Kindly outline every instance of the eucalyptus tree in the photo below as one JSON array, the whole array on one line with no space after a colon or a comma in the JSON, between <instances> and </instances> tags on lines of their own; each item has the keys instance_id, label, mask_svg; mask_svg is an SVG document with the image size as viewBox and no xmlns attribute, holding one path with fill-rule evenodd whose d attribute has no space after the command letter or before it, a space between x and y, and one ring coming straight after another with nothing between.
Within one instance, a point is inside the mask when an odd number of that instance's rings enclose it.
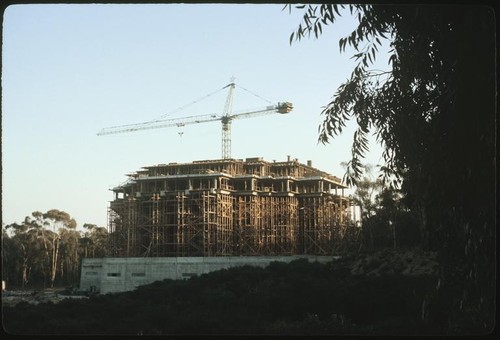
<instances>
[{"instance_id":1,"label":"eucalyptus tree","mask_svg":"<svg viewBox=\"0 0 500 340\"><path fill-rule=\"evenodd\" d=\"M55 209L51 209L44 213L37 211L33 212L31 217L26 217L25 223L38 231L38 235L42 239L45 255L45 261L48 271L48 280L51 287L53 287L58 272L61 268L60 258L61 242L62 236L66 233L62 230L74 230L77 225L75 220L66 212Z\"/></svg>"},{"instance_id":2,"label":"eucalyptus tree","mask_svg":"<svg viewBox=\"0 0 500 340\"><path fill-rule=\"evenodd\" d=\"M93 224L85 223L83 227L85 231L84 236L81 240L83 250L82 257L103 257L107 255L108 233L107 229Z\"/></svg>"},{"instance_id":3,"label":"eucalyptus tree","mask_svg":"<svg viewBox=\"0 0 500 340\"><path fill-rule=\"evenodd\" d=\"M325 26L332 25L342 15L352 15L357 21L357 27L349 34L338 41L340 51L345 53L349 49L357 63L348 79L340 85L322 112L324 119L319 132L319 142L326 143L341 133L348 120L354 119L358 126L353 138L352 155L345 177L348 184L354 184L361 179L362 161L369 148L367 136L372 130L384 148L382 174L383 179L394 178L391 184L401 188L407 205L418 213L425 246L438 251L444 270L440 284L442 295L448 287L460 285L447 306L449 313L443 311L439 316L455 332L488 332L494 325L496 195L495 156L496 123L495 21L493 9L485 6L469 5L360 5L312 4L294 6L304 13L302 21L290 37L290 43L312 36L319 38ZM372 68L383 44L389 45L388 69L381 72ZM427 315L424 302L422 316ZM284 9L292 10L292 5L286 5Z\"/></svg>"},{"instance_id":4,"label":"eucalyptus tree","mask_svg":"<svg viewBox=\"0 0 500 340\"><path fill-rule=\"evenodd\" d=\"M80 251L81 253L80 245L81 233L74 229L63 228L59 231L60 245L59 277L67 284L72 284L79 281L80 259Z\"/></svg>"},{"instance_id":5,"label":"eucalyptus tree","mask_svg":"<svg viewBox=\"0 0 500 340\"><path fill-rule=\"evenodd\" d=\"M26 238L24 234L27 229L26 225L13 223L2 228L2 279L9 283L19 284L23 287L28 284L31 272L32 264L32 259L26 250L30 249L25 241Z\"/></svg>"},{"instance_id":6,"label":"eucalyptus tree","mask_svg":"<svg viewBox=\"0 0 500 340\"><path fill-rule=\"evenodd\" d=\"M51 270L50 283L52 287L56 278L57 271L59 264L60 249L61 245L61 240L63 236L70 236L64 234L70 234L70 230L75 230L77 225L76 221L66 212L55 209L52 209L43 214L44 224L52 229L53 233L53 238L51 239L52 245L51 262ZM76 245L79 243L76 241ZM68 237L68 241L70 240Z\"/></svg>"},{"instance_id":7,"label":"eucalyptus tree","mask_svg":"<svg viewBox=\"0 0 500 340\"><path fill-rule=\"evenodd\" d=\"M44 256L43 246L37 229L31 224L25 222L20 224L16 223L9 224L5 228L5 233L3 233L2 252L2 268L3 278L7 280L8 284L19 285L24 288L32 284L37 284L36 279L40 277L44 277L46 273L46 268L43 260ZM31 279L35 276L35 280Z\"/></svg>"},{"instance_id":8,"label":"eucalyptus tree","mask_svg":"<svg viewBox=\"0 0 500 340\"><path fill-rule=\"evenodd\" d=\"M13 223L2 227L2 277L8 280L9 285L25 287L30 286L53 286L56 281L60 284L74 284L79 281L80 261L82 257L103 257L107 255L107 242L108 234L107 229L93 224L83 224L84 233L76 229L77 223L68 213L56 209L52 209L44 213L37 211L26 217L22 223Z\"/></svg>"},{"instance_id":9,"label":"eucalyptus tree","mask_svg":"<svg viewBox=\"0 0 500 340\"><path fill-rule=\"evenodd\" d=\"M11 251L8 249L10 249L12 244L12 240L7 231L6 227L2 222L2 241L1 247L2 269L2 279L3 281L8 280L8 279L10 272L8 268L8 267L10 263L10 255Z\"/></svg>"}]
</instances>

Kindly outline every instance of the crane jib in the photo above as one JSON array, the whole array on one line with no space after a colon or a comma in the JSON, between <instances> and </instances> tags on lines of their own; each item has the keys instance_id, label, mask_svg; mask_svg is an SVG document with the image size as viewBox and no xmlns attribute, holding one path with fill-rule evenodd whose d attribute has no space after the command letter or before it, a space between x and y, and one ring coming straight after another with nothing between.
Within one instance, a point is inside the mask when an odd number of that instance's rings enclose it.
<instances>
[{"instance_id":1,"label":"crane jib","mask_svg":"<svg viewBox=\"0 0 500 340\"><path fill-rule=\"evenodd\" d=\"M222 115L211 114L209 115L200 115L174 119L157 120L136 124L132 124L110 127L102 129L97 135L99 136L104 135L132 132L142 130L155 129L169 127L176 127L180 128L190 124L195 124L220 120L222 124L222 155L223 159L230 158L231 148L231 142L230 129L231 121L235 119L248 118L274 113L287 114L293 110L293 104L290 102L280 102L276 105L271 105L259 110L248 111L241 113L231 114L233 94L235 86L234 79L231 79L231 83L216 92L229 87L229 91L224 110Z\"/></svg>"}]
</instances>

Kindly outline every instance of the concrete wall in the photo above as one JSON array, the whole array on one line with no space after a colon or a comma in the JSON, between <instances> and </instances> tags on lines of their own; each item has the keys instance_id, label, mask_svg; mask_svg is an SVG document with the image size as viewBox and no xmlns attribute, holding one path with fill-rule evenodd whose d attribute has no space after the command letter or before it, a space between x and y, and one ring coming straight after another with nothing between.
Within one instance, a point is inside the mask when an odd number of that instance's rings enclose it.
<instances>
[{"instance_id":1,"label":"concrete wall","mask_svg":"<svg viewBox=\"0 0 500 340\"><path fill-rule=\"evenodd\" d=\"M290 262L297 259L304 258L311 262L315 261L323 263L329 262L337 258L333 256L318 256L297 255L293 256L264 256L200 257L156 257L146 258L142 257L118 258L86 258L82 259L80 290L92 292L98 292L102 294L134 290L138 286L166 279L184 279L222 269L247 265L265 267L274 261L285 262Z\"/></svg>"}]
</instances>

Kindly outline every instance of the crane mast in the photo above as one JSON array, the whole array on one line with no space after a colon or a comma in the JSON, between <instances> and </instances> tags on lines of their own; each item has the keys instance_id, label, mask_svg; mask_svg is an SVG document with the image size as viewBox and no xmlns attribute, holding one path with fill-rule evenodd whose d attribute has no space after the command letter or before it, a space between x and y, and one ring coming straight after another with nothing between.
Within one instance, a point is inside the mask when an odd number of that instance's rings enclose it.
<instances>
[{"instance_id":1,"label":"crane mast","mask_svg":"<svg viewBox=\"0 0 500 340\"><path fill-rule=\"evenodd\" d=\"M249 118L274 113L285 114L291 112L293 108L293 104L289 102L284 102L268 106L264 108L236 114L232 114L232 108L235 85L234 78L231 78L231 83L221 89L229 88L228 94L222 115L210 114L192 116L176 119L165 119L150 121L142 123L123 125L104 128L96 134L99 136L143 130L170 127L182 127L187 125L215 121L220 120L222 124L222 159L231 159L231 126L232 120L236 119Z\"/></svg>"},{"instance_id":2,"label":"crane mast","mask_svg":"<svg viewBox=\"0 0 500 340\"><path fill-rule=\"evenodd\" d=\"M223 113L223 117L221 118L222 128L222 159L227 159L231 158L231 120L230 116L232 112L233 94L235 86L234 79L235 78L231 78L231 83L225 87L229 87L228 96L225 105Z\"/></svg>"}]
</instances>

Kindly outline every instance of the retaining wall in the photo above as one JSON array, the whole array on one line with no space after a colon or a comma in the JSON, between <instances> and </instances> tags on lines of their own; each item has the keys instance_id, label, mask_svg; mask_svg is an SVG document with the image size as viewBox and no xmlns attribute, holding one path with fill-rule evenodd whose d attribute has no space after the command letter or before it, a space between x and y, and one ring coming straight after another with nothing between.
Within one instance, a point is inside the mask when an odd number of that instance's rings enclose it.
<instances>
[{"instance_id":1,"label":"retaining wall","mask_svg":"<svg viewBox=\"0 0 500 340\"><path fill-rule=\"evenodd\" d=\"M339 257L327 256L293 255L295 256L242 256L220 257L154 257L146 258L142 257L112 258L84 258L82 262L81 271L80 290L91 292L98 292L102 294L127 291L132 290L139 286L166 279L184 279L222 269L247 265L265 267L274 261L285 262L290 262L297 259L304 258L311 262L315 261L323 263L329 262Z\"/></svg>"}]
</instances>

